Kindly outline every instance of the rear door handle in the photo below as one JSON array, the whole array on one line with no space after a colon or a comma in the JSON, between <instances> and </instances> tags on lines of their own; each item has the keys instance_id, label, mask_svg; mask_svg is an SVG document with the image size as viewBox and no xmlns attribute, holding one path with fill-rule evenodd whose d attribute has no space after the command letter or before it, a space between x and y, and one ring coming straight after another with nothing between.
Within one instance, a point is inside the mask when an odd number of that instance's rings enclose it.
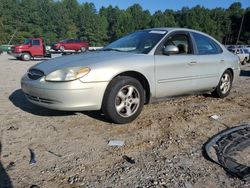
<instances>
[{"instance_id":1,"label":"rear door handle","mask_svg":"<svg viewBox=\"0 0 250 188\"><path fill-rule=\"evenodd\" d=\"M223 63L226 61L223 59L222 58L220 62Z\"/></svg>"}]
</instances>

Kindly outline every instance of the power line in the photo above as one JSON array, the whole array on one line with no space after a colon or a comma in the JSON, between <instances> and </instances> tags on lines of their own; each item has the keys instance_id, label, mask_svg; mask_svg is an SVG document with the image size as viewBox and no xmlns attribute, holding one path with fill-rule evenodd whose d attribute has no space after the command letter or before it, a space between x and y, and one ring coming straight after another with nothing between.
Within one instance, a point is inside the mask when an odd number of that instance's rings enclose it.
<instances>
[{"instance_id":1,"label":"power line","mask_svg":"<svg viewBox=\"0 0 250 188\"><path fill-rule=\"evenodd\" d=\"M240 27L237 39L236 44L237 45L238 44L241 32L243 23L244 22L245 12L245 10L242 18Z\"/></svg>"}]
</instances>

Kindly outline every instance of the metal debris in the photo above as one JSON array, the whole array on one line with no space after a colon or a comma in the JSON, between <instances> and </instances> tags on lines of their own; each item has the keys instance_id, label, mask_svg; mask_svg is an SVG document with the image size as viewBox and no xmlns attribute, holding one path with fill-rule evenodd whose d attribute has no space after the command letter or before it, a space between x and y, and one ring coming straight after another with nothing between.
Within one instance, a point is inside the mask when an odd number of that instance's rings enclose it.
<instances>
[{"instance_id":1,"label":"metal debris","mask_svg":"<svg viewBox=\"0 0 250 188\"><path fill-rule=\"evenodd\" d=\"M209 140L205 145L205 151L210 160L220 165L228 172L234 176L235 176L245 181L250 181L250 167L246 165L242 164L237 160L237 156L241 153L244 155L246 148L250 147L250 124L242 124L242 125L225 130L216 135Z\"/></svg>"},{"instance_id":2,"label":"metal debris","mask_svg":"<svg viewBox=\"0 0 250 188\"><path fill-rule=\"evenodd\" d=\"M130 157L126 156L128 155L123 155L122 158L124 159L128 162L132 164L135 164L135 160L134 160Z\"/></svg>"},{"instance_id":3,"label":"metal debris","mask_svg":"<svg viewBox=\"0 0 250 188\"><path fill-rule=\"evenodd\" d=\"M15 162L11 162L7 165L6 170L9 171L7 170L12 170L15 166Z\"/></svg>"},{"instance_id":4,"label":"metal debris","mask_svg":"<svg viewBox=\"0 0 250 188\"><path fill-rule=\"evenodd\" d=\"M49 150L48 151L49 153L55 155L57 157L63 157L61 156L63 155L57 154Z\"/></svg>"},{"instance_id":5,"label":"metal debris","mask_svg":"<svg viewBox=\"0 0 250 188\"><path fill-rule=\"evenodd\" d=\"M41 188L37 185L31 185L30 188Z\"/></svg>"},{"instance_id":6,"label":"metal debris","mask_svg":"<svg viewBox=\"0 0 250 188\"><path fill-rule=\"evenodd\" d=\"M6 130L18 130L18 128L13 126L11 126Z\"/></svg>"},{"instance_id":7,"label":"metal debris","mask_svg":"<svg viewBox=\"0 0 250 188\"><path fill-rule=\"evenodd\" d=\"M108 143L109 146L120 146L120 147L124 145L125 142L121 140L110 140Z\"/></svg>"},{"instance_id":8,"label":"metal debris","mask_svg":"<svg viewBox=\"0 0 250 188\"><path fill-rule=\"evenodd\" d=\"M217 115L213 115L211 116L209 117L215 120L217 120L221 117Z\"/></svg>"},{"instance_id":9,"label":"metal debris","mask_svg":"<svg viewBox=\"0 0 250 188\"><path fill-rule=\"evenodd\" d=\"M36 157L34 151L32 149L28 148L30 152L30 160L29 164L32 165L36 163L37 161L36 162Z\"/></svg>"}]
</instances>

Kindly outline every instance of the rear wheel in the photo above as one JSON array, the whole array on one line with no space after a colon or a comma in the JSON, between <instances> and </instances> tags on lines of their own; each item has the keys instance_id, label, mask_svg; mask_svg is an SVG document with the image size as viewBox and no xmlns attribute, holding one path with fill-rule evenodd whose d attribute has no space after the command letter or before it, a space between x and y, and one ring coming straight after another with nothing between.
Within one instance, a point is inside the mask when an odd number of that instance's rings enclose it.
<instances>
[{"instance_id":1,"label":"rear wheel","mask_svg":"<svg viewBox=\"0 0 250 188\"><path fill-rule=\"evenodd\" d=\"M102 109L106 117L113 121L114 122L120 124L128 123L134 120L141 112L144 104L145 98L144 90L140 82L137 80L131 77L125 76L119 76L111 81L104 95Z\"/></svg>"},{"instance_id":2,"label":"rear wheel","mask_svg":"<svg viewBox=\"0 0 250 188\"><path fill-rule=\"evenodd\" d=\"M21 59L25 61L29 61L31 59L31 55L28 53L23 53L21 57Z\"/></svg>"},{"instance_id":3,"label":"rear wheel","mask_svg":"<svg viewBox=\"0 0 250 188\"><path fill-rule=\"evenodd\" d=\"M223 98L229 95L230 91L232 87L232 83L233 79L232 73L228 70L226 70L221 77L219 83L216 88L212 93L212 95L219 98Z\"/></svg>"},{"instance_id":4,"label":"rear wheel","mask_svg":"<svg viewBox=\"0 0 250 188\"><path fill-rule=\"evenodd\" d=\"M241 64L244 65L247 63L247 58L245 58L242 62Z\"/></svg>"}]
</instances>

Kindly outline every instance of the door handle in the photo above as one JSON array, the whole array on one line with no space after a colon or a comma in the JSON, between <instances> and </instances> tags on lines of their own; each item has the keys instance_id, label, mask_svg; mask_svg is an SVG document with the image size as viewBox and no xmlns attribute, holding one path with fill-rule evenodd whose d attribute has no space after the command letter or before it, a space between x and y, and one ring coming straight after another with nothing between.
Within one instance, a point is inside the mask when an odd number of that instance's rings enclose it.
<instances>
[{"instance_id":1,"label":"door handle","mask_svg":"<svg viewBox=\"0 0 250 188\"><path fill-rule=\"evenodd\" d=\"M226 61L223 59L222 58L220 62L223 63Z\"/></svg>"},{"instance_id":2,"label":"door handle","mask_svg":"<svg viewBox=\"0 0 250 188\"><path fill-rule=\"evenodd\" d=\"M187 64L192 65L193 65L197 64L197 61L192 61Z\"/></svg>"}]
</instances>

